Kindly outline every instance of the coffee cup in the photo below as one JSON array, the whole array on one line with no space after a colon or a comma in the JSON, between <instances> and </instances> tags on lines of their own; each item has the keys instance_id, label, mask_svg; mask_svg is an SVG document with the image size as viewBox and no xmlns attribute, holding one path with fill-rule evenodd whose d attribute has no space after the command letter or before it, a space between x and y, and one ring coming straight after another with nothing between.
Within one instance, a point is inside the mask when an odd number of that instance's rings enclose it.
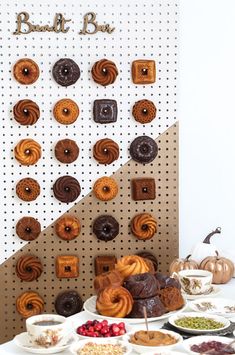
<instances>
[{"instance_id":1,"label":"coffee cup","mask_svg":"<svg viewBox=\"0 0 235 355\"><path fill-rule=\"evenodd\" d=\"M61 346L66 344L71 337L71 325L68 319L62 316L53 314L42 314L40 315L32 316L26 320L26 328L31 343L35 346L39 346L43 348L48 348L56 346Z\"/></svg>"},{"instance_id":2,"label":"coffee cup","mask_svg":"<svg viewBox=\"0 0 235 355\"><path fill-rule=\"evenodd\" d=\"M212 286L212 281L213 275L211 272L204 270L195 269L192 269L188 270L182 270L177 273L174 272L172 276L176 277L179 281L183 290L188 294L191 295L196 295L205 294L209 292L211 290Z\"/></svg>"}]
</instances>

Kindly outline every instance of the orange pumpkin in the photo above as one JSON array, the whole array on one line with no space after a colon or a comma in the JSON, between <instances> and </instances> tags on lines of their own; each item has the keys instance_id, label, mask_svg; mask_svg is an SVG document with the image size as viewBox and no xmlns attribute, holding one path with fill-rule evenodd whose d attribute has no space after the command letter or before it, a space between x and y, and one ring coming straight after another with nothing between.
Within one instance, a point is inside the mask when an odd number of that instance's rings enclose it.
<instances>
[{"instance_id":1,"label":"orange pumpkin","mask_svg":"<svg viewBox=\"0 0 235 355\"><path fill-rule=\"evenodd\" d=\"M212 272L213 274L213 278L212 283L217 284L224 284L231 280L233 276L234 272L234 265L232 261L224 257L220 257L217 251L216 252L216 256L209 256L204 259L203 260L200 265L200 269L206 270Z\"/></svg>"},{"instance_id":2,"label":"orange pumpkin","mask_svg":"<svg viewBox=\"0 0 235 355\"><path fill-rule=\"evenodd\" d=\"M169 271L171 275L173 272L178 272L182 270L193 269L199 269L199 266L197 262L193 260L190 259L191 255L191 254L184 259L179 259L181 258L174 259L170 265Z\"/></svg>"}]
</instances>

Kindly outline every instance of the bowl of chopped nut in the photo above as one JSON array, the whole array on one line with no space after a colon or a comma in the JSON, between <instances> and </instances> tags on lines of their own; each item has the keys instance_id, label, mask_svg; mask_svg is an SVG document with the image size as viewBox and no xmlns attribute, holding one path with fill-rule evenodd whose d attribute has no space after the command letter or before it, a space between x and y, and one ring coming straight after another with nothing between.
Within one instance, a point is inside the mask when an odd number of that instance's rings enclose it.
<instances>
[{"instance_id":1,"label":"bowl of chopped nut","mask_svg":"<svg viewBox=\"0 0 235 355\"><path fill-rule=\"evenodd\" d=\"M71 346L70 350L73 355L90 355L94 353L94 354L99 355L109 354L116 355L126 355L130 354L132 350L132 346L126 342L114 339L106 338L95 338L91 339L88 339L79 341L75 343Z\"/></svg>"},{"instance_id":2,"label":"bowl of chopped nut","mask_svg":"<svg viewBox=\"0 0 235 355\"><path fill-rule=\"evenodd\" d=\"M179 330L189 333L194 334L198 334L215 333L222 330L226 329L230 325L230 321L225 318L220 316L203 313L193 312L187 312L185 313L178 314L169 318L169 323Z\"/></svg>"}]
</instances>

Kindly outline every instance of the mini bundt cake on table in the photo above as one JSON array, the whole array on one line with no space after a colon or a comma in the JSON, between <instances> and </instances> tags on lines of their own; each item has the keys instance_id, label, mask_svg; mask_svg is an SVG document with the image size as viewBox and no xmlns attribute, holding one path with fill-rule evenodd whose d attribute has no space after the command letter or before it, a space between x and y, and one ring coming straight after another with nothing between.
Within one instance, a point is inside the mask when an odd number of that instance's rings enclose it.
<instances>
[{"instance_id":1,"label":"mini bundt cake on table","mask_svg":"<svg viewBox=\"0 0 235 355\"><path fill-rule=\"evenodd\" d=\"M140 274L151 271L150 270L150 268L144 259L136 255L127 255L129 256L125 256L118 260L116 266L115 264L115 269L118 270L124 279L129 276L132 275Z\"/></svg>"},{"instance_id":2,"label":"mini bundt cake on table","mask_svg":"<svg viewBox=\"0 0 235 355\"><path fill-rule=\"evenodd\" d=\"M158 267L158 261L155 255L150 252L146 251L141 251L136 254L137 255L145 259L146 261L146 259L151 261L153 265L155 272L157 271Z\"/></svg>"},{"instance_id":3,"label":"mini bundt cake on table","mask_svg":"<svg viewBox=\"0 0 235 355\"><path fill-rule=\"evenodd\" d=\"M153 274L148 272L143 274L132 275L126 278L123 285L131 294L134 300L134 301L131 313L129 315L130 318L144 318L144 312L143 310L146 306L147 317L151 318L152 317L156 317L160 316L166 312L166 310L159 297L158 294L160 290L160 285Z\"/></svg>"},{"instance_id":4,"label":"mini bundt cake on table","mask_svg":"<svg viewBox=\"0 0 235 355\"><path fill-rule=\"evenodd\" d=\"M139 299L134 300L134 302L131 313L127 317L134 318L144 318L144 310L143 312L144 307L146 307L147 317L150 318L154 317L158 317L166 313L166 310L164 306L159 297L160 296L154 296L154 297Z\"/></svg>"},{"instance_id":5,"label":"mini bundt cake on table","mask_svg":"<svg viewBox=\"0 0 235 355\"><path fill-rule=\"evenodd\" d=\"M159 293L159 297L164 306L168 312L177 310L183 307L185 303L184 299L182 296L181 292L178 288L174 287L168 287L161 289Z\"/></svg>"},{"instance_id":6,"label":"mini bundt cake on table","mask_svg":"<svg viewBox=\"0 0 235 355\"><path fill-rule=\"evenodd\" d=\"M160 284L160 287L161 289L171 287L175 287L179 289L181 289L181 286L178 280L172 277L167 276L161 273L158 273L158 272L154 274L155 277Z\"/></svg>"},{"instance_id":7,"label":"mini bundt cake on table","mask_svg":"<svg viewBox=\"0 0 235 355\"><path fill-rule=\"evenodd\" d=\"M145 258L144 257L145 262L147 265L149 269L149 273L154 274L155 274L155 270L153 262L149 259Z\"/></svg>"},{"instance_id":8,"label":"mini bundt cake on table","mask_svg":"<svg viewBox=\"0 0 235 355\"><path fill-rule=\"evenodd\" d=\"M127 316L131 312L133 304L133 299L130 293L124 287L120 286L121 287L108 287L102 290L99 294L97 298L96 304L96 308L99 313L104 316L123 318Z\"/></svg>"},{"instance_id":9,"label":"mini bundt cake on table","mask_svg":"<svg viewBox=\"0 0 235 355\"><path fill-rule=\"evenodd\" d=\"M159 283L156 279L153 274L149 273L144 273L142 274L132 275L125 279L123 286L124 287L129 291L134 299L140 299L152 297L157 295L160 289L160 287Z\"/></svg>"},{"instance_id":10,"label":"mini bundt cake on table","mask_svg":"<svg viewBox=\"0 0 235 355\"><path fill-rule=\"evenodd\" d=\"M120 273L116 270L111 270L109 271L96 276L94 280L94 287L97 294L102 290L107 287L113 286L111 287L117 287L122 286L123 282L123 278Z\"/></svg>"}]
</instances>

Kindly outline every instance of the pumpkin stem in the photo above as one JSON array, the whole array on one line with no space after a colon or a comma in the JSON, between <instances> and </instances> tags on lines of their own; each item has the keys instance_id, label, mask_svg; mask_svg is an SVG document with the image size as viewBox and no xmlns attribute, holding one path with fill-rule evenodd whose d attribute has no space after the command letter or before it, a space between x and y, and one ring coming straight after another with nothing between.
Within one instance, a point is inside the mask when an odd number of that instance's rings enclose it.
<instances>
[{"instance_id":1,"label":"pumpkin stem","mask_svg":"<svg viewBox=\"0 0 235 355\"><path fill-rule=\"evenodd\" d=\"M185 259L185 261L188 261L191 256L191 254L189 254Z\"/></svg>"},{"instance_id":2,"label":"pumpkin stem","mask_svg":"<svg viewBox=\"0 0 235 355\"><path fill-rule=\"evenodd\" d=\"M217 250L215 251L217 260L219 259L219 254Z\"/></svg>"},{"instance_id":3,"label":"pumpkin stem","mask_svg":"<svg viewBox=\"0 0 235 355\"><path fill-rule=\"evenodd\" d=\"M210 238L215 234L220 234L221 232L221 227L217 227L216 230L213 231L206 236L206 237L203 241L203 243L208 244L210 244Z\"/></svg>"}]
</instances>

